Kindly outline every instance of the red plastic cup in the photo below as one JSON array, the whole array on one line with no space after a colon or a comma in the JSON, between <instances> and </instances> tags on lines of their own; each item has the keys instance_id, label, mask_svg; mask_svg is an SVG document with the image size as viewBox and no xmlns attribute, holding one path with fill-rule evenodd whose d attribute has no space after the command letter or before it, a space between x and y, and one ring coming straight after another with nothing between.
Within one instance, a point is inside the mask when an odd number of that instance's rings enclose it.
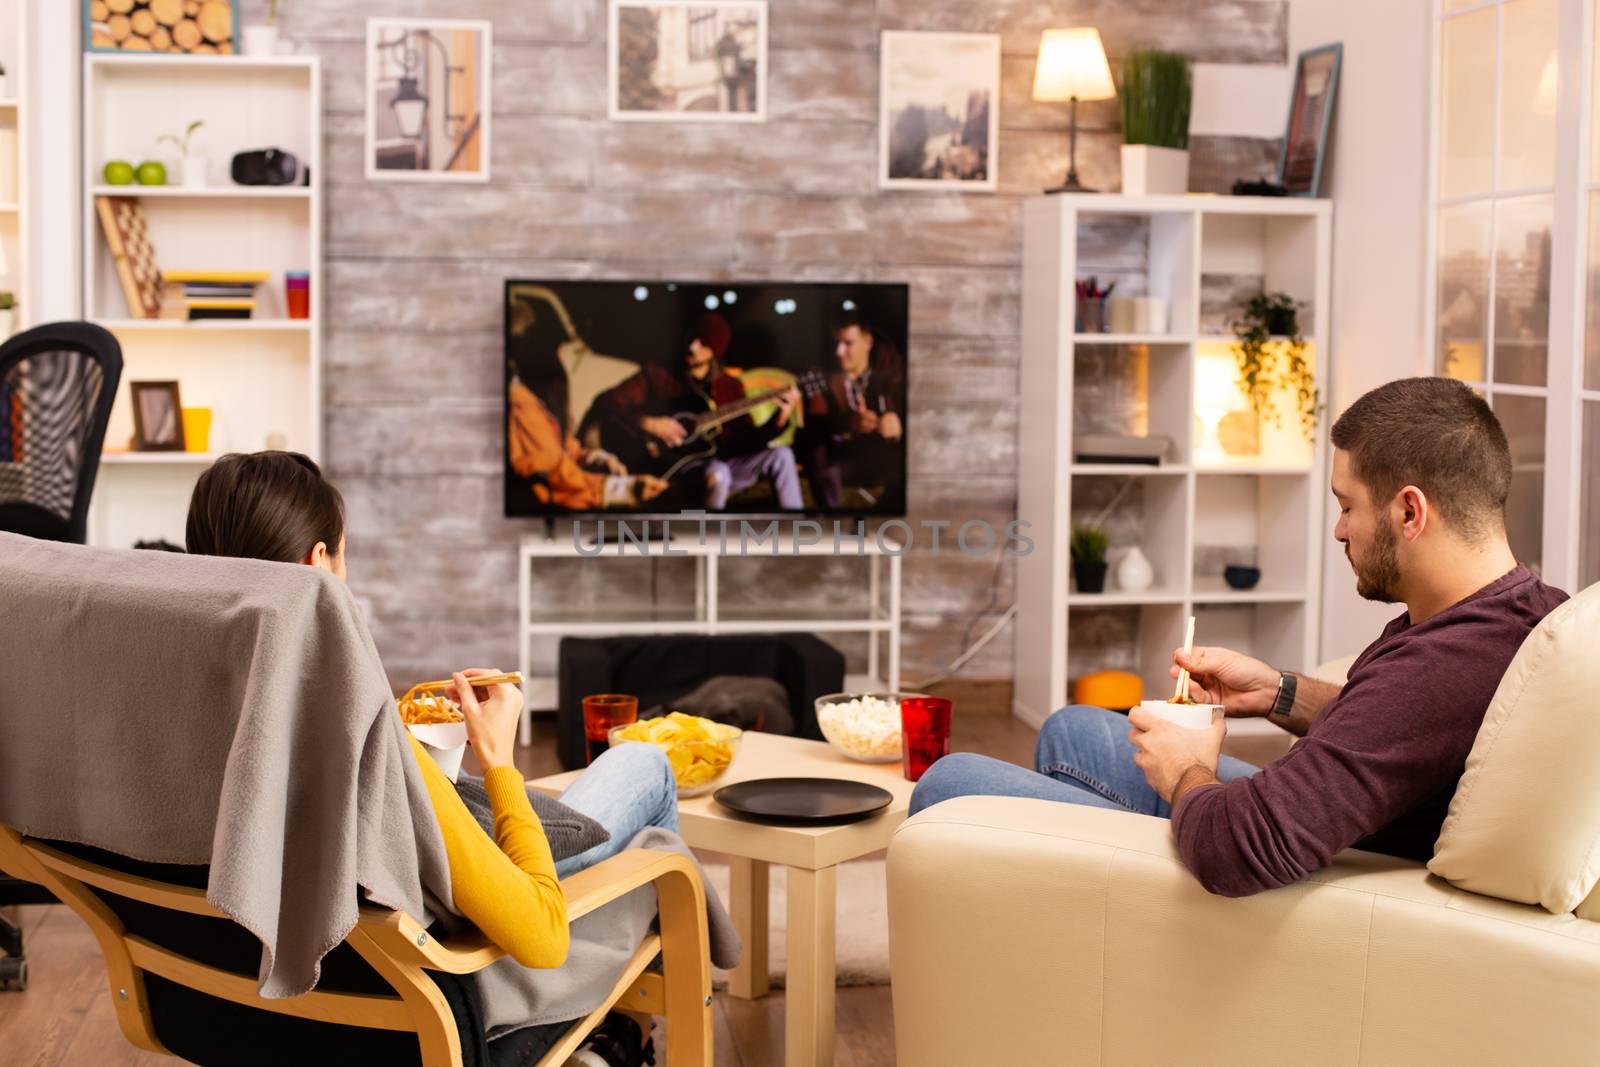
<instances>
[{"instance_id":1,"label":"red plastic cup","mask_svg":"<svg viewBox=\"0 0 1600 1067\"><path fill-rule=\"evenodd\" d=\"M933 763L948 754L953 702L947 698L923 696L903 697L900 704L902 724L902 760L905 777L910 781L917 782Z\"/></svg>"},{"instance_id":2,"label":"red plastic cup","mask_svg":"<svg viewBox=\"0 0 1600 1067\"><path fill-rule=\"evenodd\" d=\"M586 764L592 764L595 759L609 748L609 735L612 728L637 722L638 701L636 696L617 694L600 694L583 698L582 702L586 743Z\"/></svg>"}]
</instances>

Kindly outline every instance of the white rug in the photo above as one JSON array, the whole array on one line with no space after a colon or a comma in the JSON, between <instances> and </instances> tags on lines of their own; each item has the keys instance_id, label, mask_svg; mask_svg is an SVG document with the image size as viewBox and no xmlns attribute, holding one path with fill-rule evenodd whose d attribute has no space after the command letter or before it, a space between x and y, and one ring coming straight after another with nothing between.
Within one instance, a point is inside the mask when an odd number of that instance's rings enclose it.
<instances>
[{"instance_id":1,"label":"white rug","mask_svg":"<svg viewBox=\"0 0 1600 1067\"><path fill-rule=\"evenodd\" d=\"M888 984L890 980L888 946L886 885L884 854L880 852L840 865L837 874L836 966L838 986L851 986ZM769 969L773 986L782 987L786 973L786 908L787 868L772 866L769 875ZM725 903L729 900L729 868L724 857L710 855L703 860L706 875ZM714 970L714 983L719 988L725 987L728 971Z\"/></svg>"}]
</instances>

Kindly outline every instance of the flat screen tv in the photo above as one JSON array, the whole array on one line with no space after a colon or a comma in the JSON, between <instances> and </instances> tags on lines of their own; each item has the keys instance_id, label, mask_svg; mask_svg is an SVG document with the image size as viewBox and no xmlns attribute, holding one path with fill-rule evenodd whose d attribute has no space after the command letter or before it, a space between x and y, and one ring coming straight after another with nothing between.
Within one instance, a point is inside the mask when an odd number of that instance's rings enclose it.
<instances>
[{"instance_id":1,"label":"flat screen tv","mask_svg":"<svg viewBox=\"0 0 1600 1067\"><path fill-rule=\"evenodd\" d=\"M505 513L512 517L730 515L903 516L906 494L908 289L904 284L738 283L513 279L505 282Z\"/></svg>"}]
</instances>

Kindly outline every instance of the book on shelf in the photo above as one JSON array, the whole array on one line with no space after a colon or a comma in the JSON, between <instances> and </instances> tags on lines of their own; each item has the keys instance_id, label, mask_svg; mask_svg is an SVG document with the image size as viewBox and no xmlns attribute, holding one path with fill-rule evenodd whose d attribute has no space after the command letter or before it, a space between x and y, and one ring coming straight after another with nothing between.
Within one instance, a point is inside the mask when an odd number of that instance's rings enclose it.
<instances>
[{"instance_id":1,"label":"book on shelf","mask_svg":"<svg viewBox=\"0 0 1600 1067\"><path fill-rule=\"evenodd\" d=\"M269 280L271 276L267 271L188 270L187 270L163 271L162 278L165 283L193 283L209 285L234 285L253 284Z\"/></svg>"}]
</instances>

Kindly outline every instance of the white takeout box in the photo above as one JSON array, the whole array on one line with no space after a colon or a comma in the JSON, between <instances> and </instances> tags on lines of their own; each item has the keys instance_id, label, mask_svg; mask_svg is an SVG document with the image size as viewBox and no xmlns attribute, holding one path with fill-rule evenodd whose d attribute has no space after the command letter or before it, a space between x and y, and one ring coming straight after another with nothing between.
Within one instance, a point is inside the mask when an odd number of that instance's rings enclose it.
<instances>
[{"instance_id":1,"label":"white takeout box","mask_svg":"<svg viewBox=\"0 0 1600 1067\"><path fill-rule=\"evenodd\" d=\"M411 724L406 726L452 782L457 781L467 740L467 730L464 722L435 724Z\"/></svg>"},{"instance_id":2,"label":"white takeout box","mask_svg":"<svg viewBox=\"0 0 1600 1067\"><path fill-rule=\"evenodd\" d=\"M1143 700L1139 706L1145 711L1165 719L1181 727L1189 729L1206 729L1216 717L1221 717L1224 713L1224 706L1215 704L1193 705L1172 704L1164 700Z\"/></svg>"}]
</instances>

